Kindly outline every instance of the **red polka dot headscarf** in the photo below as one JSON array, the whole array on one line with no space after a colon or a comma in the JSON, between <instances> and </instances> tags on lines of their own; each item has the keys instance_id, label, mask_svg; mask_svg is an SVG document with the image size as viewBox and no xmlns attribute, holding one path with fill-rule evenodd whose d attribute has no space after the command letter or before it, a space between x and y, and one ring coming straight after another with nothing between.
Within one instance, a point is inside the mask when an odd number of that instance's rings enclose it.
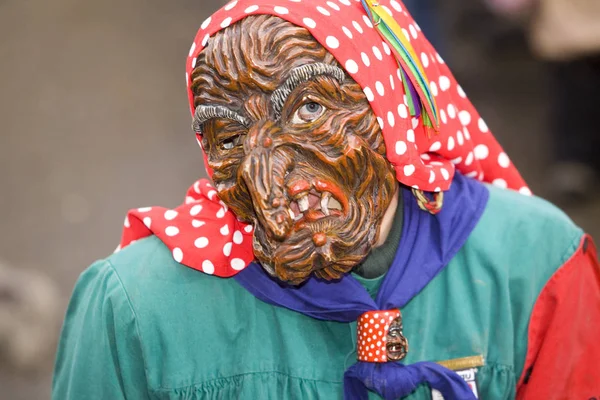
<instances>
[{"instance_id":1,"label":"red polka dot headscarf","mask_svg":"<svg viewBox=\"0 0 600 400\"><path fill-rule=\"evenodd\" d=\"M214 34L249 15L263 14L274 15L305 28L330 51L351 77L361 86L381 126L387 149L387 157L395 169L398 181L407 186L427 192L448 191L456 170L469 177L529 195L530 191L512 163L453 77L449 69L398 0L377 0L378 12L384 12L388 22L394 23L412 58L408 60L418 67L411 70L402 68L396 47L380 34L378 21L363 5L373 6L373 0L234 0L203 22L190 49L186 65L186 80L192 115L194 111L190 77L199 54ZM217 193L208 181L200 180L189 189L184 204L174 209L148 207L131 210L126 219L120 249L143 237L155 235L169 248L177 262L211 275L230 277L242 270L254 259L252 243L253 227L242 222L218 198ZM411 85L419 99L430 99L420 113L416 112L405 79L416 82L415 70L427 77L425 85Z\"/></svg>"},{"instance_id":2,"label":"red polka dot headscarf","mask_svg":"<svg viewBox=\"0 0 600 400\"><path fill-rule=\"evenodd\" d=\"M374 26L373 15L369 15L359 0L234 0L203 22L190 50L187 62L186 79L190 104L193 112L193 97L190 87L191 74L198 56L212 35L249 15L264 14L274 15L307 29L336 59L362 88L381 126L387 149L387 158L394 165L398 181L408 186L430 192L444 191L449 188L456 169L467 176L503 187L529 193L527 186L460 87L443 60L423 35L418 26L400 2L395 0L377 0L378 7L396 21L402 31L403 39L409 42L429 81L429 89L437 105L439 129L437 133L424 127L423 118L411 118L402 80L403 75L392 49Z\"/></svg>"}]
</instances>

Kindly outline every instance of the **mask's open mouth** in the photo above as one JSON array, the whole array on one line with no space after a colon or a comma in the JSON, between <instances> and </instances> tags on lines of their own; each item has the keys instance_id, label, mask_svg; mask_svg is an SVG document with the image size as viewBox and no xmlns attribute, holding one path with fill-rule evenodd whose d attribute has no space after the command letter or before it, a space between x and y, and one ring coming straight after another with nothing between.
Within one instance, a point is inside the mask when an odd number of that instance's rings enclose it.
<instances>
[{"instance_id":1,"label":"mask's open mouth","mask_svg":"<svg viewBox=\"0 0 600 400\"><path fill-rule=\"evenodd\" d=\"M387 347L387 351L391 353L399 353L403 351L404 349L404 347L400 344L389 344Z\"/></svg>"},{"instance_id":2,"label":"mask's open mouth","mask_svg":"<svg viewBox=\"0 0 600 400\"><path fill-rule=\"evenodd\" d=\"M311 182L301 179L296 180L287 185L287 191L290 199L289 208L290 217L297 223L304 221L311 222L330 216L338 217L343 215L347 212L348 206L348 201L342 190L336 185L329 181L315 178Z\"/></svg>"}]
</instances>

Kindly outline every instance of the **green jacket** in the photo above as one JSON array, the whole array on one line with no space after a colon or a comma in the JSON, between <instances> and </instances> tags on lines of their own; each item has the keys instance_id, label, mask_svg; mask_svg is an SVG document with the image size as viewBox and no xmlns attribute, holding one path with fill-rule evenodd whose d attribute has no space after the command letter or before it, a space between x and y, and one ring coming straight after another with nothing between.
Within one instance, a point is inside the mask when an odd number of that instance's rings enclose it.
<instances>
[{"instance_id":1,"label":"green jacket","mask_svg":"<svg viewBox=\"0 0 600 400\"><path fill-rule=\"evenodd\" d=\"M154 236L134 244L104 260L97 262L84 272L77 283L67 313L58 352L53 388L53 400L114 399L337 399L342 397L342 380L345 369L356 361L355 342L356 324L321 321L261 302L232 279L223 279L206 275L176 263L167 248ZM444 270L403 309L404 333L411 343L405 363L451 360L464 357L483 356L484 364L477 369L479 399L515 399L517 383L524 372L531 312L540 293L553 274L577 251L583 234L564 214L545 201L490 186L490 199L483 216L465 245ZM422 386L406 399L432 399L428 387ZM381 278L361 281L372 294L376 293Z\"/></svg>"}]
</instances>

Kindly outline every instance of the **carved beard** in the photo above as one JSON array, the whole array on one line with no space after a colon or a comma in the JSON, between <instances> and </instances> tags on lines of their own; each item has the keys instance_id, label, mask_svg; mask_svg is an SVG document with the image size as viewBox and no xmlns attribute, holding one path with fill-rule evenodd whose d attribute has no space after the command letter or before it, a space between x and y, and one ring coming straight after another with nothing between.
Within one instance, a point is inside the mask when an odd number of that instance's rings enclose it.
<instances>
[{"instance_id":1,"label":"carved beard","mask_svg":"<svg viewBox=\"0 0 600 400\"><path fill-rule=\"evenodd\" d=\"M292 283L303 282L313 271L316 276L329 280L341 278L343 274L348 272L366 256L376 241L382 218L389 203L388 199L394 188L385 189L385 176L376 171L388 171L388 162L368 148L364 142L332 165L323 163L315 155L300 151L280 150L273 155L273 161L292 168L290 174L282 180L288 196L282 207L288 207L299 220L294 223L290 232L281 238L275 238L263 222L256 225L254 253L264 266L282 280ZM302 191L297 196L292 195L299 187ZM297 159L304 160L295 164ZM304 213L300 211L308 206ZM299 204L304 202L304 208ZM339 204L341 209L336 209Z\"/></svg>"},{"instance_id":2,"label":"carved beard","mask_svg":"<svg viewBox=\"0 0 600 400\"><path fill-rule=\"evenodd\" d=\"M339 278L363 260L376 242L382 219L393 197L397 185L393 169L384 156L385 148L380 128L360 86L346 76L342 83L328 76L320 76L305 83L285 101L280 118L274 118L269 97L282 83L293 68L315 62L337 65L332 56L303 29L271 16L248 17L216 35L200 56L192 78L196 105L211 104L226 105L252 120L248 127L220 117L203 123L203 143L220 197L241 219L253 222L255 227L254 250L256 257L269 273L290 284L300 284L313 273L318 277L329 280ZM320 118L310 123L296 124L289 122L308 96L327 110ZM239 53L240 43L245 44L244 57L235 57L228 52ZM232 142L232 149L223 149L223 140ZM270 43L278 43L278 53L264 50L274 48Z\"/></svg>"}]
</instances>

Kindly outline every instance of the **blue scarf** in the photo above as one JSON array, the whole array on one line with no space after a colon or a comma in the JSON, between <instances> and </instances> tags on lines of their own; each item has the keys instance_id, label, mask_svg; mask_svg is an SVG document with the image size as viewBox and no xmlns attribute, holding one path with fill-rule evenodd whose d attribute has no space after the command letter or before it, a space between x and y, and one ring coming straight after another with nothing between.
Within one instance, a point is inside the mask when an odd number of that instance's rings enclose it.
<instances>
[{"instance_id":1,"label":"blue scarf","mask_svg":"<svg viewBox=\"0 0 600 400\"><path fill-rule=\"evenodd\" d=\"M436 217L420 210L410 190L402 187L404 211L401 240L394 260L374 301L360 283L349 274L337 281L330 282L312 278L298 287L291 286L272 278L257 264L253 263L235 277L236 281L262 301L307 315L317 319L348 323L356 321L365 311L401 309L429 283L450 261L462 247L482 215L490 193L482 184L457 173L450 190L446 192L443 210ZM421 384L425 383L441 392L445 399L475 399L471 390L457 373L432 362L423 362L407 365L394 362L380 363L357 362L344 373L344 399L368 399L368 390L374 391L387 400L397 399L408 395Z\"/></svg>"}]
</instances>

